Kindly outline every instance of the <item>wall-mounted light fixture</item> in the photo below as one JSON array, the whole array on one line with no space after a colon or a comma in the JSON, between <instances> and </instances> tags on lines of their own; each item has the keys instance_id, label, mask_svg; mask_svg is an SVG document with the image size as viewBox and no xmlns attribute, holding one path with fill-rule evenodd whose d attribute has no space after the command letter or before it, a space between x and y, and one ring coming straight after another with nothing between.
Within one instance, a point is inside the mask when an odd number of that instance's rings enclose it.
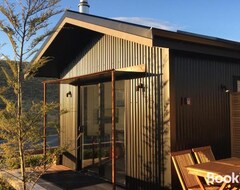
<instances>
[{"instance_id":1,"label":"wall-mounted light fixture","mask_svg":"<svg viewBox=\"0 0 240 190\"><path fill-rule=\"evenodd\" d=\"M66 97L72 97L72 95L71 91L70 91L66 93Z\"/></svg>"},{"instance_id":2,"label":"wall-mounted light fixture","mask_svg":"<svg viewBox=\"0 0 240 190\"><path fill-rule=\"evenodd\" d=\"M226 85L221 84L221 90L226 93L229 93L230 91L226 86Z\"/></svg>"},{"instance_id":3,"label":"wall-mounted light fixture","mask_svg":"<svg viewBox=\"0 0 240 190\"><path fill-rule=\"evenodd\" d=\"M144 84L142 83L138 84L136 87L136 91L140 91L138 90L142 89L144 90Z\"/></svg>"}]
</instances>

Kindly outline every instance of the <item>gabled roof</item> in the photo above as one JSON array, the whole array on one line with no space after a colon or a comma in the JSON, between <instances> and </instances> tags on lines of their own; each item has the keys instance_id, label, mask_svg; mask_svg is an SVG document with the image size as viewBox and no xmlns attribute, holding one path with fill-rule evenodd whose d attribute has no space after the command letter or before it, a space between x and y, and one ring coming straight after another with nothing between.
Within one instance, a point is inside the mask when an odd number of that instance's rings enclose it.
<instances>
[{"instance_id":1,"label":"gabled roof","mask_svg":"<svg viewBox=\"0 0 240 190\"><path fill-rule=\"evenodd\" d=\"M38 70L37 76L44 77L52 77L59 78L61 73L67 65L73 61L81 50L93 39L100 37L103 35L109 35L135 42L149 46L154 46L167 47L167 48L193 51L193 46L198 51L204 53L209 52L209 48L220 51L219 55L227 53L231 57L240 58L240 43L204 36L183 32L174 32L138 25L120 21L71 11L67 10L62 17L55 28L54 32L45 42L33 60L33 63L44 56L49 56L54 58L49 62Z\"/></svg>"}]
</instances>

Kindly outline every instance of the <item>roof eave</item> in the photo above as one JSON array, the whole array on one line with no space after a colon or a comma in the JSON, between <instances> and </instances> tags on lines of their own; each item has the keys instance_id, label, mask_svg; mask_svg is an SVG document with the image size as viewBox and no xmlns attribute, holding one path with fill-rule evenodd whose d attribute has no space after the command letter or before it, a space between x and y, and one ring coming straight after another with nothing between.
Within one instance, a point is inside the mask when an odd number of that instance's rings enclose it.
<instances>
[{"instance_id":1,"label":"roof eave","mask_svg":"<svg viewBox=\"0 0 240 190\"><path fill-rule=\"evenodd\" d=\"M109 35L131 41L143 44L148 46L152 46L153 45L152 38L152 32L151 28L147 27L139 26L141 25L127 24L127 23L115 20L102 18L103 17L98 17L86 14L78 13L71 11L66 11L54 29L54 33L50 36L47 39L40 49L38 53L34 58L33 57L32 63L37 62L44 54L48 48L54 40L65 24L70 24L90 30L98 32L104 34Z\"/></svg>"},{"instance_id":2,"label":"roof eave","mask_svg":"<svg viewBox=\"0 0 240 190\"><path fill-rule=\"evenodd\" d=\"M228 40L212 37L209 36L209 37L201 35L193 34L185 32L175 32L169 31L153 28L152 31L152 35L155 36L159 36L162 38L164 38L172 40L187 42L202 45L212 46L222 48L230 49L238 51L240 51L240 43L238 42ZM154 46L154 41L153 44Z\"/></svg>"}]
</instances>

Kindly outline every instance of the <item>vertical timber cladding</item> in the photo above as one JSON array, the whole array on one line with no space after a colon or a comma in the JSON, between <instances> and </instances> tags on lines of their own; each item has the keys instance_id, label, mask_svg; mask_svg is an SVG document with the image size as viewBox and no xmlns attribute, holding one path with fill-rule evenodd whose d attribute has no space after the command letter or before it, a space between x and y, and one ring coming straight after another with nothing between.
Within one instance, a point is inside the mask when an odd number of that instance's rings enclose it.
<instances>
[{"instance_id":1,"label":"vertical timber cladding","mask_svg":"<svg viewBox=\"0 0 240 190\"><path fill-rule=\"evenodd\" d=\"M230 141L230 119L229 94L221 89L221 85L226 85L231 91L233 86L233 76L240 76L240 65L238 60L215 56L199 54L171 51L170 68L171 78L174 82L171 85L171 95L174 96L175 116L174 128L171 134L174 140L171 145L172 151L181 150L200 146L211 145L215 154L217 159L231 156L230 155L231 148Z\"/></svg>"},{"instance_id":2,"label":"vertical timber cladding","mask_svg":"<svg viewBox=\"0 0 240 190\"><path fill-rule=\"evenodd\" d=\"M240 93L238 92L231 92L230 97L230 111L231 129L231 156L234 157L240 157Z\"/></svg>"},{"instance_id":3,"label":"vertical timber cladding","mask_svg":"<svg viewBox=\"0 0 240 190\"><path fill-rule=\"evenodd\" d=\"M164 145L163 129L163 117L164 113L163 104L162 90L161 86L163 85L162 75L163 67L162 59L163 53L167 54L169 53L165 49L145 47L144 52L145 56L143 62L147 67L148 73L146 77L141 79L131 80L128 99L127 118L127 175L131 178L142 180L130 187L137 189L138 185L147 189L156 189L149 184L158 184L158 188L170 183L169 178L165 180L166 177L164 168L168 168L165 163L168 155L161 154L168 151L169 145L167 141ZM143 83L143 88L140 88L137 92L136 87ZM166 132L164 135L167 136Z\"/></svg>"},{"instance_id":4,"label":"vertical timber cladding","mask_svg":"<svg viewBox=\"0 0 240 190\"><path fill-rule=\"evenodd\" d=\"M76 169L76 149L77 121L77 98L76 100L77 94L76 87L64 84L60 84L60 95L61 93L60 100L61 110L65 110L68 112L60 116L60 134L61 132L60 138L61 136L60 142L61 146L67 148L68 150L63 155L63 157L62 164L74 170ZM67 95L68 92L71 92L72 95Z\"/></svg>"},{"instance_id":5,"label":"vertical timber cladding","mask_svg":"<svg viewBox=\"0 0 240 190\"><path fill-rule=\"evenodd\" d=\"M130 87L127 90L130 97L126 98L127 112L126 116L127 120L126 132L127 136L127 149L126 151L127 175L131 178L151 183L163 184L162 170L163 171L162 140L163 119L162 100L162 93L161 89L162 83L162 49L157 47L150 47L113 37L105 35L94 39L84 51L79 53L78 57L76 59L65 71L62 78L73 77L98 72L111 69L116 69L145 64L147 68L147 73L145 78L130 80L126 86ZM78 126L67 126L67 121L72 120L66 118L76 118L76 116L69 116L77 113L73 112L61 120L64 134L71 128L73 132ZM61 103L68 99L66 97L61 91L62 96ZM137 86L142 83L144 88L140 88L137 92ZM67 141L67 138L62 140Z\"/></svg>"}]
</instances>

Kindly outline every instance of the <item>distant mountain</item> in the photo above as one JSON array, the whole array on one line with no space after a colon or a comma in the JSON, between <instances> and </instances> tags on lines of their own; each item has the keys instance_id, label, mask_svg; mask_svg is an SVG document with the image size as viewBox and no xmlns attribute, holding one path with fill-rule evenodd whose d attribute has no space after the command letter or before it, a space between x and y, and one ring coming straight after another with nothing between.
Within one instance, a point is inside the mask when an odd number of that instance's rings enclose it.
<instances>
[{"instance_id":1,"label":"distant mountain","mask_svg":"<svg viewBox=\"0 0 240 190\"><path fill-rule=\"evenodd\" d=\"M49 80L49 78L35 78L28 80L24 80L23 84L23 100L25 104L28 104L32 102L32 101L36 102L43 101L43 83L41 83L45 80ZM51 88L48 88L47 91L47 102L51 102L53 101L58 102L59 98L59 86L57 85L51 85ZM6 69L6 71L11 73L11 71L9 67L5 61L1 60L0 61L0 87L5 86L6 86L7 83L6 82L5 76L2 70L2 67ZM13 99L15 98L15 95L14 94L9 92L7 95L9 99L9 97ZM0 108L2 108L4 106L2 102L0 102Z\"/></svg>"}]
</instances>

